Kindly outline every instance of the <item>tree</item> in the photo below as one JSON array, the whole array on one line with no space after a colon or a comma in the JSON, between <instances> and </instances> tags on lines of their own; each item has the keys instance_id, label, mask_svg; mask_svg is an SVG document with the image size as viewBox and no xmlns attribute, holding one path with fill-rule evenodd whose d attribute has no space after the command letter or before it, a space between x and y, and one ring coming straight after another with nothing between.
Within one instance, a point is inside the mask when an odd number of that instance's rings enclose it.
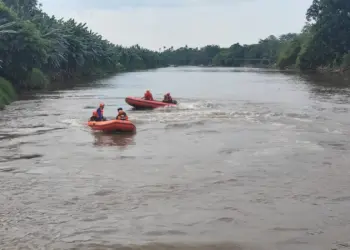
<instances>
[{"instance_id":1,"label":"tree","mask_svg":"<svg viewBox=\"0 0 350 250\"><path fill-rule=\"evenodd\" d=\"M344 0L314 0L307 12L306 17L308 22L315 22L311 29L313 34L305 44L298 58L298 64L301 69L314 69L320 66L336 66L333 62L339 62L342 55L346 54L350 49L350 1Z\"/></svg>"}]
</instances>

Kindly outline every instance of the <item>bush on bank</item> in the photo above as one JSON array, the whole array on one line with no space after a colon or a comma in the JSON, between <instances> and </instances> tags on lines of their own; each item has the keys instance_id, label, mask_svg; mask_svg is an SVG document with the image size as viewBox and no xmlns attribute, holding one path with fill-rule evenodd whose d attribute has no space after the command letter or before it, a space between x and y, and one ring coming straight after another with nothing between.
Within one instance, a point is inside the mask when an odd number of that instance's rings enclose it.
<instances>
[{"instance_id":1,"label":"bush on bank","mask_svg":"<svg viewBox=\"0 0 350 250\"><path fill-rule=\"evenodd\" d=\"M11 83L2 77L0 77L0 109L3 109L5 105L7 105L9 104L16 99L17 96L15 91Z\"/></svg>"},{"instance_id":2,"label":"bush on bank","mask_svg":"<svg viewBox=\"0 0 350 250\"><path fill-rule=\"evenodd\" d=\"M26 83L26 88L29 89L42 89L47 87L49 83L49 81L47 77L40 69L34 68L29 74Z\"/></svg>"}]
</instances>

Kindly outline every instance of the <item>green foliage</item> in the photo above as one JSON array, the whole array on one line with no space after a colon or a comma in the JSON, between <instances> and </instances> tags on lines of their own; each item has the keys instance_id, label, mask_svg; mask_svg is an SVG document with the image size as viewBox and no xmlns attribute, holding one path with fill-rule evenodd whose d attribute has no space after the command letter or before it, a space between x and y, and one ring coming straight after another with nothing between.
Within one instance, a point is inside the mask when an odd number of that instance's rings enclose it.
<instances>
[{"instance_id":1,"label":"green foliage","mask_svg":"<svg viewBox=\"0 0 350 250\"><path fill-rule=\"evenodd\" d=\"M277 66L281 69L284 69L295 64L296 60L301 49L302 44L301 43L299 39L296 38L291 41L287 42L279 55L277 62Z\"/></svg>"},{"instance_id":2,"label":"green foliage","mask_svg":"<svg viewBox=\"0 0 350 250\"><path fill-rule=\"evenodd\" d=\"M34 67L30 73L29 72L28 78L26 81L26 88L29 89L42 89L46 87L49 83L49 81L45 75L40 69L35 68Z\"/></svg>"},{"instance_id":3,"label":"green foliage","mask_svg":"<svg viewBox=\"0 0 350 250\"><path fill-rule=\"evenodd\" d=\"M5 78L12 82L17 89L28 88L41 88L47 85L51 80L64 80L77 77L103 75L125 71L152 68L163 66L160 53L144 49L137 45L127 48L113 44L87 28L86 24L78 23L72 19L65 21L48 15L42 11L36 0L0 0L0 76Z\"/></svg>"},{"instance_id":4,"label":"green foliage","mask_svg":"<svg viewBox=\"0 0 350 250\"><path fill-rule=\"evenodd\" d=\"M261 40L257 44L247 45L234 44L228 48L221 48L210 45L214 50L208 50L208 46L201 49L184 47L176 50L172 48L166 49L163 53L164 60L169 64L178 65L199 65L234 66L236 67L248 65L257 66L272 65L276 64L280 69L295 67L301 70L315 70L321 67L333 68L344 67L349 67L350 63L349 59L350 45L350 0L315 0L307 11L306 18L307 22L300 34L289 33L282 35L278 38L274 36L270 36L265 39Z\"/></svg>"},{"instance_id":5,"label":"green foliage","mask_svg":"<svg viewBox=\"0 0 350 250\"><path fill-rule=\"evenodd\" d=\"M0 109L1 109L6 105L10 103L14 100L15 100L17 96L15 91L11 83L2 77L0 77Z\"/></svg>"},{"instance_id":6,"label":"green foliage","mask_svg":"<svg viewBox=\"0 0 350 250\"><path fill-rule=\"evenodd\" d=\"M248 65L259 66L275 64L280 50L284 44L297 36L297 34L288 33L278 38L274 36L270 36L265 39L259 41L259 43L250 45L243 45L236 43L228 48L221 48L215 45L210 45L200 48L190 48L186 46L175 50L172 47L164 50L162 53L162 57L165 62L170 65L176 65L180 66L185 65L206 65L238 67Z\"/></svg>"},{"instance_id":7,"label":"green foliage","mask_svg":"<svg viewBox=\"0 0 350 250\"><path fill-rule=\"evenodd\" d=\"M284 39L284 43L280 51L278 56L277 65L280 69L284 69L289 67L293 68L297 66L297 62L300 52L305 50L305 46L310 39L311 30L312 26L309 25L311 24L306 24L303 28L301 33L297 34L289 35L289 40Z\"/></svg>"},{"instance_id":8,"label":"green foliage","mask_svg":"<svg viewBox=\"0 0 350 250\"><path fill-rule=\"evenodd\" d=\"M345 67L347 59L347 55L350 50L350 1L346 0L315 0L307 11L306 18L308 22L299 36L299 40L300 44L293 43L289 44L289 48L284 51L279 62L279 66L282 68L294 64L301 70L314 70L320 67L334 68L341 67Z\"/></svg>"}]
</instances>

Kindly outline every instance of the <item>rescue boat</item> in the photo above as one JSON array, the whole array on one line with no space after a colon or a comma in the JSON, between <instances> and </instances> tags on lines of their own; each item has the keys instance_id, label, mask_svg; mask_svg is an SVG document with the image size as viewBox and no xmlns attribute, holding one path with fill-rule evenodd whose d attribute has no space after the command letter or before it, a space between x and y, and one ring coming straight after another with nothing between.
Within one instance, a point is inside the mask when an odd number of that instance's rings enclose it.
<instances>
[{"instance_id":1,"label":"rescue boat","mask_svg":"<svg viewBox=\"0 0 350 250\"><path fill-rule=\"evenodd\" d=\"M146 100L141 98L133 97L126 97L125 102L131 106L137 109L153 109L162 107L175 106L177 105L177 101L173 99L173 103L166 103L161 101L157 101L153 100L154 101Z\"/></svg>"},{"instance_id":2,"label":"rescue boat","mask_svg":"<svg viewBox=\"0 0 350 250\"><path fill-rule=\"evenodd\" d=\"M88 126L95 130L106 132L134 132L137 130L136 129L135 125L131 122L127 120L111 120L107 121L90 121L88 122Z\"/></svg>"}]
</instances>

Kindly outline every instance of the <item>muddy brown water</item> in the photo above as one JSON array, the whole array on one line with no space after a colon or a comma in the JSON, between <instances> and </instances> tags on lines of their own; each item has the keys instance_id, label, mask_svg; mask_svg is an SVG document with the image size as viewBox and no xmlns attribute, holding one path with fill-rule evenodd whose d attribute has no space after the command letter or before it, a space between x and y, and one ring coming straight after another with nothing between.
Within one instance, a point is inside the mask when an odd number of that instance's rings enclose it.
<instances>
[{"instance_id":1,"label":"muddy brown water","mask_svg":"<svg viewBox=\"0 0 350 250\"><path fill-rule=\"evenodd\" d=\"M0 125L0 249L7 249L240 249L314 250L347 249L350 245L350 138L350 120L349 113L350 89L346 82L317 76L305 76L253 69L194 68L186 67L123 74L90 84L80 84L71 89L38 93L11 105L1 112ZM123 107L137 127L137 134L107 135L91 131L85 124L92 111L102 101L106 103L105 114L111 118L115 116L118 107ZM125 96L138 96L149 88L158 99L168 90L180 102L179 107L146 111L132 111L124 101Z\"/></svg>"}]
</instances>

